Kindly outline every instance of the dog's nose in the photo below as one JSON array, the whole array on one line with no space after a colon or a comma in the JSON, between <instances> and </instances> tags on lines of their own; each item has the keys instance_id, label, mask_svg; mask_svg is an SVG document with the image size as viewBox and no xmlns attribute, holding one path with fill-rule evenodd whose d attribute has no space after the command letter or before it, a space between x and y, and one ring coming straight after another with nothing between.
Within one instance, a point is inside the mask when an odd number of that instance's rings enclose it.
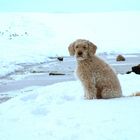
<instances>
[{"instance_id":1,"label":"dog's nose","mask_svg":"<svg viewBox=\"0 0 140 140\"><path fill-rule=\"evenodd\" d=\"M81 56L82 54L81 50L80 52L79 50L78 55Z\"/></svg>"}]
</instances>

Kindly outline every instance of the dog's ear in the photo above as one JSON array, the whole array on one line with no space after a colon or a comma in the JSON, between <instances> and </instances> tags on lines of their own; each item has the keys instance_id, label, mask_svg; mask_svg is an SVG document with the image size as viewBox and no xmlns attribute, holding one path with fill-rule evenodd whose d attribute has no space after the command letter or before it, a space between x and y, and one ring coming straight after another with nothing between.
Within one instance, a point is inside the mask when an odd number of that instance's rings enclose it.
<instances>
[{"instance_id":1,"label":"dog's ear","mask_svg":"<svg viewBox=\"0 0 140 140\"><path fill-rule=\"evenodd\" d=\"M74 42L70 44L68 48L70 55L73 56L75 55L74 45L75 43Z\"/></svg>"},{"instance_id":2,"label":"dog's ear","mask_svg":"<svg viewBox=\"0 0 140 140\"><path fill-rule=\"evenodd\" d=\"M88 40L89 52L90 54L94 55L96 53L97 47L96 45L89 41Z\"/></svg>"}]
</instances>

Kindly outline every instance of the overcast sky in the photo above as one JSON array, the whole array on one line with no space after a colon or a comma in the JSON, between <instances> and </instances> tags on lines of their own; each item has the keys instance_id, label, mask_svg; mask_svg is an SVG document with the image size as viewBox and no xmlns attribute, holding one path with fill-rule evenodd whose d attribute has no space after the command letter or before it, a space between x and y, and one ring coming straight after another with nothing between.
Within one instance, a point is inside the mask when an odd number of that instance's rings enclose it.
<instances>
[{"instance_id":1,"label":"overcast sky","mask_svg":"<svg viewBox=\"0 0 140 140\"><path fill-rule=\"evenodd\" d=\"M0 12L44 12L63 13L88 12L99 12L118 11L140 11L140 0L0 0Z\"/></svg>"}]
</instances>

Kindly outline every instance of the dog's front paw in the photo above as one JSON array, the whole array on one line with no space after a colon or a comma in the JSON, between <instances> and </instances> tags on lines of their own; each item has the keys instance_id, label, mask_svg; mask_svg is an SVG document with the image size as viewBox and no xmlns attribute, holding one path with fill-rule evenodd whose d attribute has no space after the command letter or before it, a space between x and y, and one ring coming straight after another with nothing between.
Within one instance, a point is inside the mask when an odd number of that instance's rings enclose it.
<instances>
[{"instance_id":1,"label":"dog's front paw","mask_svg":"<svg viewBox=\"0 0 140 140\"><path fill-rule=\"evenodd\" d=\"M89 100L96 99L96 96L90 95L89 94L85 96L84 95L85 99Z\"/></svg>"}]
</instances>

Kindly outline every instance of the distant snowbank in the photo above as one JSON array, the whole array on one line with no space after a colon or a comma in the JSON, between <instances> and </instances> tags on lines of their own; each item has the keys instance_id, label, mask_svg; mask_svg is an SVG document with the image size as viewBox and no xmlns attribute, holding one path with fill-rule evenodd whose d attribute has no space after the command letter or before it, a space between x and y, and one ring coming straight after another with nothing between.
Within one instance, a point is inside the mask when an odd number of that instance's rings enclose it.
<instances>
[{"instance_id":1,"label":"distant snowbank","mask_svg":"<svg viewBox=\"0 0 140 140\"><path fill-rule=\"evenodd\" d=\"M109 13L105 13L69 14L52 14L30 13L10 13L0 14L1 22L0 32L4 32L3 39L4 37L8 40L8 34L16 34L20 36L14 37L10 41L3 41L4 45L10 46L18 43L18 46L23 46L29 49L30 54L30 50L39 52L48 55L68 55L67 46L74 40L78 38L83 38L88 39L94 42L98 47L98 52L111 52L109 51L118 52L135 52L140 51L139 47L140 45L139 39L140 33L140 27L139 29L140 21L140 12L113 12ZM1 42L0 49L3 45ZM1 40L1 35L0 38Z\"/></svg>"},{"instance_id":2,"label":"distant snowbank","mask_svg":"<svg viewBox=\"0 0 140 140\"><path fill-rule=\"evenodd\" d=\"M95 43L98 47L97 53L103 52L108 53L127 53L140 52L140 40L139 42L140 30L139 26L140 24L140 12L113 12L111 13L91 13L87 14L83 13L79 14L57 14L25 13L0 13L0 20L1 18L0 27L0 62L3 68L4 69L12 65L16 71L17 67L15 64L24 63L35 63L44 62L48 56L68 56L69 54L67 49L69 44L73 41L78 38L83 38L88 39ZM4 75L4 71L0 71L0 76Z\"/></svg>"}]
</instances>

